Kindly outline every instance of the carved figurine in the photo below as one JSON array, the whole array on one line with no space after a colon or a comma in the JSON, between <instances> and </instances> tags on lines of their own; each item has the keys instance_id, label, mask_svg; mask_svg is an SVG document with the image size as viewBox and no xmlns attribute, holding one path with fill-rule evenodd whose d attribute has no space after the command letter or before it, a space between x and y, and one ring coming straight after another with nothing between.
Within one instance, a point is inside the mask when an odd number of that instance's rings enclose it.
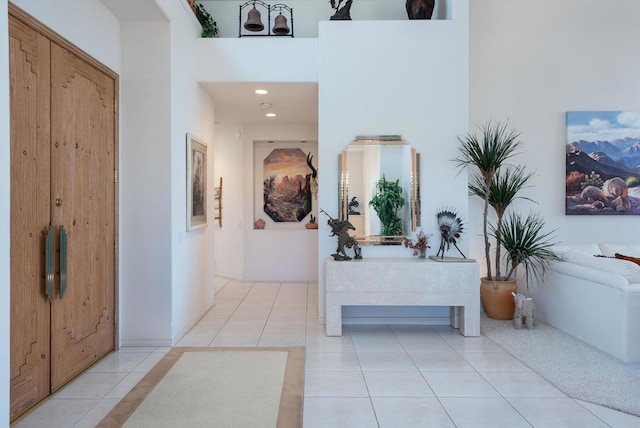
<instances>
[{"instance_id":1,"label":"carved figurine","mask_svg":"<svg viewBox=\"0 0 640 428\"><path fill-rule=\"evenodd\" d=\"M336 10L335 14L329 20L351 20L350 13L350 9L352 5L353 0L347 0L341 8L343 0L330 0L329 2L332 8Z\"/></svg>"},{"instance_id":2,"label":"carved figurine","mask_svg":"<svg viewBox=\"0 0 640 428\"><path fill-rule=\"evenodd\" d=\"M312 172L309 181L311 193L313 194L315 200L316 198L317 200L318 183L317 178L317 169L313 166L312 161L313 157L310 152L307 155L307 164L310 168Z\"/></svg>"},{"instance_id":3,"label":"carved figurine","mask_svg":"<svg viewBox=\"0 0 640 428\"><path fill-rule=\"evenodd\" d=\"M514 329L521 329L524 323L528 329L533 328L534 320L535 306L532 298L526 296L525 294L512 292L515 303L515 309L513 318L514 320Z\"/></svg>"},{"instance_id":4,"label":"carved figurine","mask_svg":"<svg viewBox=\"0 0 640 428\"><path fill-rule=\"evenodd\" d=\"M348 214L351 215L360 215L360 212L353 209L359 207L359 202L357 201L355 195L351 200L348 205Z\"/></svg>"},{"instance_id":5,"label":"carved figurine","mask_svg":"<svg viewBox=\"0 0 640 428\"><path fill-rule=\"evenodd\" d=\"M345 247L354 249L356 259L362 259L360 248L354 238L349 235L349 230L355 230L355 227L347 220L334 219L323 210L319 210L329 217L327 223L332 229L332 236L337 236L338 242L336 253L332 254L334 260L339 261L351 260L352 258L347 255L345 251Z\"/></svg>"}]
</instances>

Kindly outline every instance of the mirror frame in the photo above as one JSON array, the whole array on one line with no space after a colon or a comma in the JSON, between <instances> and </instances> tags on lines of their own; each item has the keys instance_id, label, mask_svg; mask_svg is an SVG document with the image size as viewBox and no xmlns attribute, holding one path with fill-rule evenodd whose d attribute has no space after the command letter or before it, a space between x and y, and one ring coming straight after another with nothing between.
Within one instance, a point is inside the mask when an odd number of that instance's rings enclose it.
<instances>
[{"instance_id":1,"label":"mirror frame","mask_svg":"<svg viewBox=\"0 0 640 428\"><path fill-rule=\"evenodd\" d=\"M405 140L354 140L350 145L402 145L410 147L410 163L409 180L410 184L408 209L409 207L409 230L414 231L421 226L420 177L420 155ZM348 208L349 204L349 183L348 164L349 158L347 147L339 157L339 187L338 191L339 201L339 210L341 219L349 220ZM360 246L367 245L401 245L406 236L356 235L354 237Z\"/></svg>"}]
</instances>

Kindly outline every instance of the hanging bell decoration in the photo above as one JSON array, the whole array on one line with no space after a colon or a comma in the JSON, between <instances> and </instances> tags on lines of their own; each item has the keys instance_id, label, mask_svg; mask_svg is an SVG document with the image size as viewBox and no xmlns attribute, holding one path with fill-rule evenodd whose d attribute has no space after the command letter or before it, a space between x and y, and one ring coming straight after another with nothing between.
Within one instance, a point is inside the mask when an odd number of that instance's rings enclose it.
<instances>
[{"instance_id":1,"label":"hanging bell decoration","mask_svg":"<svg viewBox=\"0 0 640 428\"><path fill-rule=\"evenodd\" d=\"M248 16L247 20L244 25L244 28L249 31L256 32L262 31L265 28L261 20L261 16L259 11L255 7L255 3L253 7L248 13L247 17Z\"/></svg>"},{"instance_id":2,"label":"hanging bell decoration","mask_svg":"<svg viewBox=\"0 0 640 428\"><path fill-rule=\"evenodd\" d=\"M274 25L273 30L272 30L274 34L279 35L284 35L289 34L290 30L287 24L287 20L285 16L284 16L281 11L278 16L276 16Z\"/></svg>"}]
</instances>

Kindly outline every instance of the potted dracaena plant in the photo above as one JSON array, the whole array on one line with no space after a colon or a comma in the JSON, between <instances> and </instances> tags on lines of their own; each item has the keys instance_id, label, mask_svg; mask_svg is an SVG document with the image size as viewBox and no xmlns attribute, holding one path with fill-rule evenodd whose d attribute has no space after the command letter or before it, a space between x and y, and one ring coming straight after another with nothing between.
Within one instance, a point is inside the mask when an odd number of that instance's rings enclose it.
<instances>
[{"instance_id":1,"label":"potted dracaena plant","mask_svg":"<svg viewBox=\"0 0 640 428\"><path fill-rule=\"evenodd\" d=\"M506 162L519 153L523 143L520 139L520 133L508 128L507 123L490 121L480 128L480 136L470 133L460 140L460 155L454 161L462 168L472 166L468 189L471 195L477 196L484 200L483 219L483 233L487 276L481 279L481 298L488 316L497 319L512 319L515 306L511 292L517 292L516 270L520 265L524 268L527 287L532 277L539 277L551 261L561 259L551 250L553 231L546 233L544 220L538 214L532 213L525 217L517 213L510 212L505 216L513 201L519 198L532 200L518 195L521 190L528 186L533 174L525 171L524 167L510 165ZM489 207L493 208L496 220L492 226L489 222ZM491 238L495 246L493 256L495 272L492 268Z\"/></svg>"}]
</instances>

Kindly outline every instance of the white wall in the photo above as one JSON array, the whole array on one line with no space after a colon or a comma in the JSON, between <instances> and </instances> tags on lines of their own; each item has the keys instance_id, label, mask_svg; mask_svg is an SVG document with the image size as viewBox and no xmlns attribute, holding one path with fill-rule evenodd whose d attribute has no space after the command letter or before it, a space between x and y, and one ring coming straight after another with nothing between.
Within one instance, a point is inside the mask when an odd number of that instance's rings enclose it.
<instances>
[{"instance_id":1,"label":"white wall","mask_svg":"<svg viewBox=\"0 0 640 428\"><path fill-rule=\"evenodd\" d=\"M466 134L468 121L468 1L456 0L451 21L376 21L320 22L319 53L319 135L320 162L323 166L320 178L319 203L327 212L337 215L338 156L357 134L399 134L421 154L422 225L425 233L434 235L431 252L437 250L436 210L444 206L455 207L463 218L467 218L467 176L457 173L451 160L457 153L457 136ZM319 318L324 316L323 260L335 250L335 238L331 238L327 223L321 221L319 236ZM377 256L410 257L408 250L399 246L394 248L384 247L363 247L364 258ZM460 245L464 252L468 245L466 239Z\"/></svg>"},{"instance_id":2,"label":"white wall","mask_svg":"<svg viewBox=\"0 0 640 428\"><path fill-rule=\"evenodd\" d=\"M177 2L173 0L165 0L160 4L171 21L170 43L171 55L171 196L172 218L171 226L172 276L172 336L174 344L197 322L214 303L214 238L213 217L214 157L213 147L214 127L213 101L196 80L196 54L193 44L200 36L201 28L192 21L193 13L185 6L187 2ZM186 146L186 133L192 133L205 142L208 146L207 179L207 227L187 232L186 191L187 187L186 170L187 157Z\"/></svg>"},{"instance_id":3,"label":"white wall","mask_svg":"<svg viewBox=\"0 0 640 428\"><path fill-rule=\"evenodd\" d=\"M194 43L201 31L186 3L169 0L157 0L158 5L170 21L123 21L123 75L121 163L121 308L121 341L123 345L171 345L176 343L214 303L214 294L212 189L213 185L213 102L196 80ZM209 227L187 232L186 183L186 133L193 134L209 144L207 177L210 191L207 200Z\"/></svg>"},{"instance_id":4,"label":"white wall","mask_svg":"<svg viewBox=\"0 0 640 428\"><path fill-rule=\"evenodd\" d=\"M213 225L215 232L214 255L216 274L223 277L239 279L243 278L244 255L243 232L244 210L243 186L246 178L243 172L244 158L244 146L242 142L243 131L242 126L216 126L213 146L214 152L213 159L214 163L215 183L219 183L219 178L223 177L222 212L222 228L215 220Z\"/></svg>"},{"instance_id":5,"label":"white wall","mask_svg":"<svg viewBox=\"0 0 640 428\"><path fill-rule=\"evenodd\" d=\"M0 284L6 284L0 288L0 421L6 421L1 423L7 423L9 417L10 353L10 226L10 129L9 96L2 96L0 100L0 247ZM0 94L9 94L8 35L7 4L7 0L0 0L0 29Z\"/></svg>"},{"instance_id":6,"label":"white wall","mask_svg":"<svg viewBox=\"0 0 640 428\"><path fill-rule=\"evenodd\" d=\"M567 243L606 242L624 243L639 242L638 216L564 216L565 154L565 112L579 110L640 110L640 80L637 73L640 68L640 28L637 23L640 12L640 2L621 0L600 1L596 0L544 0L533 2L498 0L485 0L481 2L470 2L470 128L489 119L510 119L510 124L522 133L526 153L517 160L538 173L534 176L534 187L526 192L538 205L520 202L517 209L525 213L530 209L540 210L550 229L558 228L556 235L560 241ZM473 220L471 233L475 235L474 255L482 260L481 225L481 204L474 200L469 211Z\"/></svg>"},{"instance_id":7,"label":"white wall","mask_svg":"<svg viewBox=\"0 0 640 428\"><path fill-rule=\"evenodd\" d=\"M223 38L200 38L195 41L197 64L197 81L202 82L318 82L318 39L248 38L239 39Z\"/></svg>"},{"instance_id":8,"label":"white wall","mask_svg":"<svg viewBox=\"0 0 640 428\"><path fill-rule=\"evenodd\" d=\"M317 230L305 230L303 223L297 225L297 229L277 230L268 227L263 230L254 230L255 214L256 180L262 181L261 177L256 177L254 171L254 141L275 140L300 140L313 141L317 140L317 128L315 124L299 124L249 125L242 126L216 127L215 142L215 161L216 183L219 177L223 177L223 228L216 227L215 258L216 271L218 275L242 280L312 282L317 282ZM314 158L314 165L318 167L317 160L317 154ZM317 211L317 201L313 200L313 206ZM322 167L318 169L321 176Z\"/></svg>"},{"instance_id":9,"label":"white wall","mask_svg":"<svg viewBox=\"0 0 640 428\"><path fill-rule=\"evenodd\" d=\"M290 0L282 2L276 1L266 1L267 4L273 5L277 3L283 3L293 9L293 31L295 37L308 38L317 38L319 22L326 21L335 13L328 1L308 0ZM361 1L355 0L352 5L350 12L351 20L408 20L404 1L390 0L373 0ZM211 0L200 1L218 24L219 32L219 37L239 37L239 6L245 3L245 1ZM451 13L451 0L437 0L432 19L450 19ZM266 12L258 7L266 33L267 22ZM242 25L246 20L246 15L252 7L244 7ZM273 21L278 12L272 13L271 29L273 26ZM282 12L287 18L290 29L291 25L288 13ZM242 34L251 34L243 29Z\"/></svg>"},{"instance_id":10,"label":"white wall","mask_svg":"<svg viewBox=\"0 0 640 428\"><path fill-rule=\"evenodd\" d=\"M262 181L262 177L256 177L254 169L254 141L272 140L277 141L293 141L297 140L316 141L318 132L315 124L284 124L282 125L244 125L243 133L244 156L243 160L244 190L242 194L243 208L243 242L244 250L243 279L251 281L306 282L316 282L318 273L317 257L318 245L318 230L306 230L301 223L298 229L269 229L257 230L253 228L254 219L255 186L256 180ZM323 165L315 160L314 164L318 169L318 178L325 174ZM317 206L318 201L314 200L312 205Z\"/></svg>"},{"instance_id":11,"label":"white wall","mask_svg":"<svg viewBox=\"0 0 640 428\"><path fill-rule=\"evenodd\" d=\"M172 262L171 241L171 165L171 89L170 22L156 22L124 21L122 25L122 73L120 79L121 84L120 197L120 336L122 345L171 345Z\"/></svg>"},{"instance_id":12,"label":"white wall","mask_svg":"<svg viewBox=\"0 0 640 428\"><path fill-rule=\"evenodd\" d=\"M219 177L223 177L223 227L215 226L215 259L216 273L221 276L250 281L275 281L316 282L318 270L317 263L318 245L317 230L305 230L303 222L288 230L275 230L273 224L262 230L253 230L255 217L256 180L262 183L262 178L254 175L254 141L275 140L317 141L317 125L311 124L249 125L242 126L216 127L214 148L216 183ZM319 176L323 174L322 166L317 164L317 154L314 158L314 164L318 169ZM315 199L312 203L315 212L318 206ZM267 219L266 214L259 217Z\"/></svg>"}]
</instances>

